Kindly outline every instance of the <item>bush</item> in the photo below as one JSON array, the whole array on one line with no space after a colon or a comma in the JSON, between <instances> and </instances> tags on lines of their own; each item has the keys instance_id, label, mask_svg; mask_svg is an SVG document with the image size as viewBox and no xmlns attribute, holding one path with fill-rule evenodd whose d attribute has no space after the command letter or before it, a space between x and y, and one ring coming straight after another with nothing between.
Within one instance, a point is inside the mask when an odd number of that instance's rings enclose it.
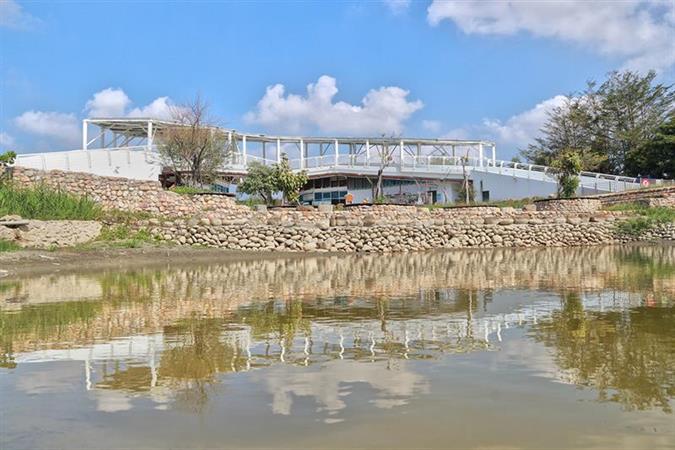
<instances>
[{"instance_id":1,"label":"bush","mask_svg":"<svg viewBox=\"0 0 675 450\"><path fill-rule=\"evenodd\" d=\"M0 216L10 215L19 215L23 218L43 220L94 220L102 217L102 209L97 203L85 197L80 197L58 190L54 190L43 185L38 186L34 188L20 189L8 184L1 184L0 189Z\"/></svg>"}]
</instances>

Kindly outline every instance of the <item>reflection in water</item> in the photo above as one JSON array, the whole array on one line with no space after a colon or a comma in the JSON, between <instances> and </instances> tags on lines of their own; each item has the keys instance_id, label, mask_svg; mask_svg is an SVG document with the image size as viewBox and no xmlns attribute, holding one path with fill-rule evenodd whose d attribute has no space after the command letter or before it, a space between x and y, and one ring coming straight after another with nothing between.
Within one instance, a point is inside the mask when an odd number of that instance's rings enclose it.
<instances>
[{"instance_id":1,"label":"reflection in water","mask_svg":"<svg viewBox=\"0 0 675 450\"><path fill-rule=\"evenodd\" d=\"M146 401L156 410L176 409L201 414L213 406L211 399L224 396L239 373L268 394L268 411L281 416L293 415L298 399L312 399L317 417L326 424L345 421L349 402L365 401L378 410L403 408L415 399L427 398L434 387L423 366L499 351L505 340L539 343L552 355L546 373L557 381L590 388L600 401L616 402L628 410L655 410L671 415L675 381L675 246L590 249L507 250L376 256L358 256L247 261L96 274L30 278L0 283L0 365L10 372L31 363L81 362L80 388L95 401L97 411L114 412L129 411ZM50 382L24 377L20 390L45 393ZM54 302L49 294L56 289L60 293Z\"/></svg>"}]
</instances>

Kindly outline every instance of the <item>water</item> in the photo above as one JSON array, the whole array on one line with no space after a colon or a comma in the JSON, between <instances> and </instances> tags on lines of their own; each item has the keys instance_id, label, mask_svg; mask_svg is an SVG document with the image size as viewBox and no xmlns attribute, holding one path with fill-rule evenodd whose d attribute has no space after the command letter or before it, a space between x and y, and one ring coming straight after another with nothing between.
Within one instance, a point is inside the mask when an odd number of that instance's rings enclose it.
<instances>
[{"instance_id":1,"label":"water","mask_svg":"<svg viewBox=\"0 0 675 450\"><path fill-rule=\"evenodd\" d=\"M481 251L401 255L274 259L41 276L0 281L0 395L1 401L0 448L362 448L675 448L675 246L653 247Z\"/></svg>"}]
</instances>

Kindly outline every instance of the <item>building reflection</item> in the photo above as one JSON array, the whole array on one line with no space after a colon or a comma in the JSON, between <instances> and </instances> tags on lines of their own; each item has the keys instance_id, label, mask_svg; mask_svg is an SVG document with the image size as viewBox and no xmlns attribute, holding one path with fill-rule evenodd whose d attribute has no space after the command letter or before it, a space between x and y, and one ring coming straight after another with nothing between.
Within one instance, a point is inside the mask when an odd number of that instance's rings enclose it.
<instances>
[{"instance_id":1,"label":"building reflection","mask_svg":"<svg viewBox=\"0 0 675 450\"><path fill-rule=\"evenodd\" d=\"M497 350L509 329L518 328L553 351L556 380L595 389L600 400L617 402L629 409L659 408L668 413L675 393L673 370L675 363L674 293L675 253L672 247L637 247L628 249L554 249L517 253L510 251L434 253L422 255L263 260L86 275L30 278L2 285L0 323L1 366L8 368L33 362L82 361L82 388L90 391L100 410L112 412L131 409L136 399L151 400L157 409L174 408L201 411L208 405L209 396L223 387L223 376L244 371L258 378L270 395L272 412L289 415L294 397L312 396L329 423L345 405L346 385L367 384L376 408L392 408L429 391L429 381L414 370L416 364L458 353ZM71 301L49 302L45 291L55 287L73 286Z\"/></svg>"}]
</instances>

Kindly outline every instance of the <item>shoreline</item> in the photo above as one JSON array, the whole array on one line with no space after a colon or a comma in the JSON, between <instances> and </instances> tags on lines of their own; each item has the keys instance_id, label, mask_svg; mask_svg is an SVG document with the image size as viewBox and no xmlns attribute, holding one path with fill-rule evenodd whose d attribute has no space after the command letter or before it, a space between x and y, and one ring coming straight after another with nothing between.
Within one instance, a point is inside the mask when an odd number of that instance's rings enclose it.
<instances>
[{"instance_id":1,"label":"shoreline","mask_svg":"<svg viewBox=\"0 0 675 450\"><path fill-rule=\"evenodd\" d=\"M283 259L303 259L309 257L321 257L354 255L373 256L372 253L266 251L231 250L219 248L199 248L184 246L149 246L136 248L105 248L81 250L71 249L61 249L53 251L32 249L4 253L0 253L0 281L28 276L51 274L84 273L105 270L127 270L136 268L159 267L177 264L183 266L208 263L221 263L243 261ZM671 246L675 245L674 241L657 241L655 242L636 242L596 245L592 247ZM489 251L497 248L476 248L436 249L413 253L464 252ZM510 247L514 251L527 251L542 247ZM561 249L574 247L556 247Z\"/></svg>"}]
</instances>

